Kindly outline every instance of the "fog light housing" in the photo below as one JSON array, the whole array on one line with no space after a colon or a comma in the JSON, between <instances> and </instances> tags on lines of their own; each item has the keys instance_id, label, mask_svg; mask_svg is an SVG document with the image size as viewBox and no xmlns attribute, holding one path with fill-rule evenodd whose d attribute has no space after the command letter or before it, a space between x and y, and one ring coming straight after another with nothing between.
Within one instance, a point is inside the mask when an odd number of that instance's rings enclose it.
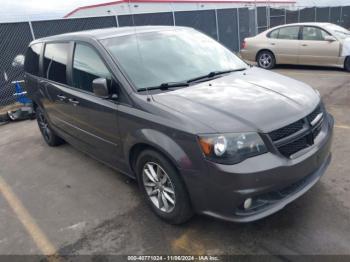
<instances>
[{"instance_id":1,"label":"fog light housing","mask_svg":"<svg viewBox=\"0 0 350 262\"><path fill-rule=\"evenodd\" d=\"M248 198L244 201L243 205L244 209L249 209L252 205L252 201L253 203L252 198Z\"/></svg>"}]
</instances>

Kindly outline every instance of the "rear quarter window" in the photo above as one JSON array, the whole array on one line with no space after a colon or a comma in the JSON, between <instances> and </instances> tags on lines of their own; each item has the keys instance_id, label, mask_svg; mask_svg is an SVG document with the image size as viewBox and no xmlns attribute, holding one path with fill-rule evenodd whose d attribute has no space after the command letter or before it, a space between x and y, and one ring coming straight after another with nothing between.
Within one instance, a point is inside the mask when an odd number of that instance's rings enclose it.
<instances>
[{"instance_id":1,"label":"rear quarter window","mask_svg":"<svg viewBox=\"0 0 350 262\"><path fill-rule=\"evenodd\" d=\"M25 59L24 68L26 72L36 76L40 75L39 74L39 65L40 55L43 44L41 43L36 43L38 44L34 44L28 47L25 57Z\"/></svg>"},{"instance_id":2,"label":"rear quarter window","mask_svg":"<svg viewBox=\"0 0 350 262\"><path fill-rule=\"evenodd\" d=\"M268 35L269 38L276 39L278 38L279 30L280 29L276 29L276 30L271 31Z\"/></svg>"}]
</instances>

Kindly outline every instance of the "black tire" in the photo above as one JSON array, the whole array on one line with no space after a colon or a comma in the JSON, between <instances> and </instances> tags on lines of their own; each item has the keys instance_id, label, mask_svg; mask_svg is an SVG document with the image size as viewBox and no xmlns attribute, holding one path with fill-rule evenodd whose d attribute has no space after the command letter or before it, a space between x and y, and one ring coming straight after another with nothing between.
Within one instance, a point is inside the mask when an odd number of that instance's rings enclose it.
<instances>
[{"instance_id":1,"label":"black tire","mask_svg":"<svg viewBox=\"0 0 350 262\"><path fill-rule=\"evenodd\" d=\"M348 56L345 61L344 65L344 69L349 72L350 72L350 56Z\"/></svg>"},{"instance_id":2,"label":"black tire","mask_svg":"<svg viewBox=\"0 0 350 262\"><path fill-rule=\"evenodd\" d=\"M264 51L260 51L257 56L257 61L256 61L258 66L264 69L270 70L270 69L274 68L276 64L276 60L274 54L271 52L267 50L262 50Z\"/></svg>"},{"instance_id":3,"label":"black tire","mask_svg":"<svg viewBox=\"0 0 350 262\"><path fill-rule=\"evenodd\" d=\"M43 109L42 110L39 106L36 110L36 118L38 123L39 129L46 143L50 146L58 146L64 143L65 141L56 134L54 132L50 126Z\"/></svg>"},{"instance_id":4,"label":"black tire","mask_svg":"<svg viewBox=\"0 0 350 262\"><path fill-rule=\"evenodd\" d=\"M171 224L181 224L186 222L193 216L193 212L188 194L184 184L179 175L177 171L168 159L161 154L153 150L148 149L141 152L137 159L135 169L137 173L140 188L145 199L148 204L151 208L155 214L163 220ZM144 175L144 168L150 163L155 164L160 166L165 173L169 179L170 183L175 194L171 195L175 200L175 204L171 206L173 208L167 212L163 211L152 202L151 198L148 194L146 189L144 176L147 178L145 173ZM158 198L159 202L159 190L158 192L158 196L153 198ZM168 192L168 197L170 194ZM162 179L158 180L161 181Z\"/></svg>"},{"instance_id":5,"label":"black tire","mask_svg":"<svg viewBox=\"0 0 350 262\"><path fill-rule=\"evenodd\" d=\"M0 123L7 123L10 119L7 112L5 113L1 113L0 116Z\"/></svg>"}]
</instances>

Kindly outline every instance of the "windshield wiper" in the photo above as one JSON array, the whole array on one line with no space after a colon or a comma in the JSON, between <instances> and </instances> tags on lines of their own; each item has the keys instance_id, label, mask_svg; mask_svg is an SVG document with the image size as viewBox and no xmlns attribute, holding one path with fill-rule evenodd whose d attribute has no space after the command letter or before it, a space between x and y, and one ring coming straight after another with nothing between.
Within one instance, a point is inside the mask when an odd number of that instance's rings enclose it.
<instances>
[{"instance_id":1,"label":"windshield wiper","mask_svg":"<svg viewBox=\"0 0 350 262\"><path fill-rule=\"evenodd\" d=\"M240 68L238 69L225 70L219 71L215 71L211 72L208 74L204 75L194 78L188 80L187 83L195 82L199 80L208 79L210 79L216 76L233 72L242 71L246 70L248 68Z\"/></svg>"},{"instance_id":2,"label":"windshield wiper","mask_svg":"<svg viewBox=\"0 0 350 262\"><path fill-rule=\"evenodd\" d=\"M216 76L225 74L233 72L242 71L246 70L248 68L241 68L237 69L225 70L219 71L215 71L211 72L208 74L194 78L190 79L186 81L176 82L169 82L163 83L158 86L147 87L141 88L136 91L140 92L150 90L154 90L158 89L162 90L166 90L173 87L186 87L190 85L190 83L205 79L211 79Z\"/></svg>"},{"instance_id":3,"label":"windshield wiper","mask_svg":"<svg viewBox=\"0 0 350 262\"><path fill-rule=\"evenodd\" d=\"M168 88L177 87L189 86L189 83L187 82L166 82L168 83L163 83L158 86L148 87L141 88L137 90L138 92L143 91L159 89L162 90L167 90Z\"/></svg>"}]
</instances>

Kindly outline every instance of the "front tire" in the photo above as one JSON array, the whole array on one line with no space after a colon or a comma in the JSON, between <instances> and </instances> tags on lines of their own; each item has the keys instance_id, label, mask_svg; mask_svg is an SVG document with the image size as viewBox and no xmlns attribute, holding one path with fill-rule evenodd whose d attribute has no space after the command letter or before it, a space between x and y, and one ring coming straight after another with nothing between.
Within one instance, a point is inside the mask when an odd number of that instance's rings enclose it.
<instances>
[{"instance_id":1,"label":"front tire","mask_svg":"<svg viewBox=\"0 0 350 262\"><path fill-rule=\"evenodd\" d=\"M271 52L266 50L259 52L259 53L257 57L257 62L258 66L264 69L270 70L270 69L274 68L276 64L276 60L274 54Z\"/></svg>"},{"instance_id":2,"label":"front tire","mask_svg":"<svg viewBox=\"0 0 350 262\"><path fill-rule=\"evenodd\" d=\"M345 61L344 65L344 69L349 72L350 72L350 56L348 56Z\"/></svg>"},{"instance_id":3,"label":"front tire","mask_svg":"<svg viewBox=\"0 0 350 262\"><path fill-rule=\"evenodd\" d=\"M54 133L54 132L50 126L43 109L42 110L39 106L36 110L36 117L39 128L40 131L46 143L50 146L58 146L64 143L64 140Z\"/></svg>"},{"instance_id":4,"label":"front tire","mask_svg":"<svg viewBox=\"0 0 350 262\"><path fill-rule=\"evenodd\" d=\"M192 217L193 213L187 191L183 182L179 176L177 171L169 161L164 156L153 150L145 150L140 154L136 163L136 170L140 188L146 201L156 215L165 221L171 224L181 224L187 221Z\"/></svg>"}]
</instances>

